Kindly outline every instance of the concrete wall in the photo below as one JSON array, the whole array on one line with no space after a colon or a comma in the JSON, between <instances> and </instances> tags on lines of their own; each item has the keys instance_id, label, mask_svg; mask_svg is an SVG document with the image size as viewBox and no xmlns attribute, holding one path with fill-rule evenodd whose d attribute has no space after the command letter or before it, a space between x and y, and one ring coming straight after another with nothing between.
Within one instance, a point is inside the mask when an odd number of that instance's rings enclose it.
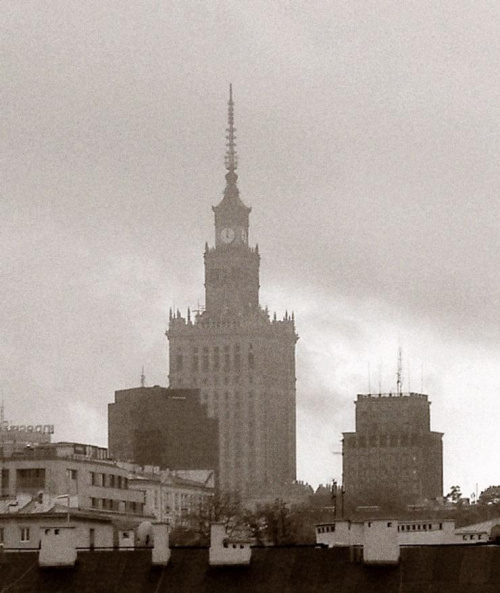
<instances>
[{"instance_id":1,"label":"concrete wall","mask_svg":"<svg viewBox=\"0 0 500 593\"><path fill-rule=\"evenodd\" d=\"M251 552L250 542L246 543L238 542L231 542L227 537L224 524L211 524L211 536L209 554L209 564L213 566L232 565L246 565L250 564L252 550Z\"/></svg>"},{"instance_id":2,"label":"concrete wall","mask_svg":"<svg viewBox=\"0 0 500 593\"><path fill-rule=\"evenodd\" d=\"M364 540L364 527L363 523L347 521L337 521L334 523L317 526L316 531L316 539L317 543L328 545L329 547L338 546L362 545Z\"/></svg>"},{"instance_id":3,"label":"concrete wall","mask_svg":"<svg viewBox=\"0 0 500 593\"><path fill-rule=\"evenodd\" d=\"M397 522L393 521L369 521L364 524L363 562L367 564L398 564L400 556L400 548L398 539Z\"/></svg>"},{"instance_id":4,"label":"concrete wall","mask_svg":"<svg viewBox=\"0 0 500 593\"><path fill-rule=\"evenodd\" d=\"M424 521L420 522L400 522L398 528L399 541L401 545L429 545L434 544L439 545L457 543L457 539L455 535L455 525L454 521L444 521L440 522L434 521Z\"/></svg>"},{"instance_id":5,"label":"concrete wall","mask_svg":"<svg viewBox=\"0 0 500 593\"><path fill-rule=\"evenodd\" d=\"M22 518L12 517L0 521L0 528L4 528L4 549L38 549L43 535L45 531L49 526L46 517L31 517L27 520ZM91 541L91 534L90 529L94 529L94 545L96 548L103 547L113 547L114 541L114 529L111 523L84 521L71 521L75 546L79 548L89 548ZM68 525L66 518L50 518L50 527L67 527ZM29 541L21 541L21 529L29 529Z\"/></svg>"},{"instance_id":6,"label":"concrete wall","mask_svg":"<svg viewBox=\"0 0 500 593\"><path fill-rule=\"evenodd\" d=\"M69 567L74 565L77 557L76 546L76 540L73 526L62 526L56 527L45 528L42 533L39 557L39 565L42 567Z\"/></svg>"}]
</instances>

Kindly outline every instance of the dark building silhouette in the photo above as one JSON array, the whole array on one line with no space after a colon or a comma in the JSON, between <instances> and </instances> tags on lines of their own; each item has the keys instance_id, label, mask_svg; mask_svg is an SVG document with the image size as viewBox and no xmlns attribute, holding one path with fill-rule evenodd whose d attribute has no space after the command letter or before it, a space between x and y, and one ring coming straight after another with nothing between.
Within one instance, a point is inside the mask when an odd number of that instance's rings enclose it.
<instances>
[{"instance_id":1,"label":"dark building silhouette","mask_svg":"<svg viewBox=\"0 0 500 593\"><path fill-rule=\"evenodd\" d=\"M280 494L284 485L292 482L296 476L296 433L295 346L297 339L293 315L286 314L283 319L271 318L267 310L259 305L259 250L249 244L249 208L241 200L237 184L233 99L230 91L226 184L223 199L213 210L215 217L215 247L205 247L205 309L192 316L190 310L184 318L179 312L171 313L167 334L169 341L169 380L172 388L195 387L200 389L201 401L207 404L209 415L219 420L219 476L222 489L236 491L249 496L272 493Z\"/></svg>"},{"instance_id":2,"label":"dark building silhouette","mask_svg":"<svg viewBox=\"0 0 500 593\"><path fill-rule=\"evenodd\" d=\"M324 592L347 593L493 593L500 591L499 580L500 546L464 546L406 546L401 548L401 560L398 566L366 566L356 555L356 550L348 547L331 548L300 546L257 548L252 551L252 563L247 567L228 567L208 568L209 553L207 549L183 547L173 548L170 564L165 570L151 567L151 550L139 549L134 552L112 551L78 551L77 566L70 569L37 569L37 552L9 552L0 567L3 588L10 593L29 591L40 593L52 593L56 591L94 591L98 593L112 591L126 591L130 593L217 593L233 591L240 593L283 593L287 592L314 593Z\"/></svg>"},{"instance_id":3,"label":"dark building silhouette","mask_svg":"<svg viewBox=\"0 0 500 593\"><path fill-rule=\"evenodd\" d=\"M191 389L171 389L155 386L115 391L115 402L108 405L108 427L109 453L111 458L123 461L129 461L143 465L153 465L173 469L207 469L218 470L218 439L217 420L207 416L206 406L199 402L199 391Z\"/></svg>"},{"instance_id":4,"label":"dark building silhouette","mask_svg":"<svg viewBox=\"0 0 500 593\"><path fill-rule=\"evenodd\" d=\"M443 496L443 462L442 433L430 431L430 404L427 395L414 393L394 394L380 394L358 395L356 403L356 433L343 432L343 478L346 498L348 502L365 505L370 504L419 504L426 500Z\"/></svg>"}]
</instances>

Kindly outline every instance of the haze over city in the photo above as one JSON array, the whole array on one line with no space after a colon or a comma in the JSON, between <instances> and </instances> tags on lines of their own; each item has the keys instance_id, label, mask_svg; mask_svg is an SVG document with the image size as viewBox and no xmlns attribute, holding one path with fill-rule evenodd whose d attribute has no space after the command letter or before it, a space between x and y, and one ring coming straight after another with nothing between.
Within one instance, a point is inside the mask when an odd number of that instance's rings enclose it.
<instances>
[{"instance_id":1,"label":"haze over city","mask_svg":"<svg viewBox=\"0 0 500 593\"><path fill-rule=\"evenodd\" d=\"M298 477L315 485L341 476L341 432L353 430L355 394L395 390L398 346L402 345L404 390L427 392L432 403L432 430L444 432L444 489L459 483L465 496L500 481L490 455L500 447L500 309L498 165L498 10L493 2L311 2L301 6L286 2L212 3L32 1L5 3L1 24L4 82L3 109L1 325L2 387L6 418L16 424L54 423L56 439L106 445L107 406L115 390L139 385L142 365L149 385L168 385L166 328L169 308L203 307L203 254L205 242L214 243L212 206L220 201L223 189L228 86L233 82L241 197L251 208L250 243L258 243L261 256L261 303L281 315L294 310L297 330Z\"/></svg>"}]
</instances>

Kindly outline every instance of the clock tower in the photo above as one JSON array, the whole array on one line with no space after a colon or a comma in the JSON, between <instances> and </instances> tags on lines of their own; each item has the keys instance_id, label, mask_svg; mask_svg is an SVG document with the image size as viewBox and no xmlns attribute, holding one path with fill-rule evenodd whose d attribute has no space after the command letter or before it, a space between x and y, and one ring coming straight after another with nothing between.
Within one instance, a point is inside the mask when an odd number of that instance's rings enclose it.
<instances>
[{"instance_id":1,"label":"clock tower","mask_svg":"<svg viewBox=\"0 0 500 593\"><path fill-rule=\"evenodd\" d=\"M286 313L283 319L273 318L259 305L259 273L260 259L258 248L249 245L249 217L251 209L244 204L239 194L235 144L234 105L230 86L228 117L225 187L222 200L212 208L215 218L215 246L205 248L205 310L197 312L193 319L189 310L185 319L179 311L171 313L167 334L169 341L169 379L171 388L199 388L202 403L206 404L210 416L219 419L219 485L222 490L240 492L245 499L266 496L282 496L287 488L295 479L296 466L295 357L296 332L294 318Z\"/></svg>"},{"instance_id":2,"label":"clock tower","mask_svg":"<svg viewBox=\"0 0 500 593\"><path fill-rule=\"evenodd\" d=\"M231 86L228 107L229 126L227 130L226 183L223 198L220 203L212 208L215 216L215 248L211 249L207 247L205 253L205 273L206 311L214 317L227 316L243 316L257 311L259 307L259 256L257 248L253 249L248 245L249 217L251 209L244 204L240 197L237 182L238 176L236 172L237 162L235 147L234 106Z\"/></svg>"}]
</instances>

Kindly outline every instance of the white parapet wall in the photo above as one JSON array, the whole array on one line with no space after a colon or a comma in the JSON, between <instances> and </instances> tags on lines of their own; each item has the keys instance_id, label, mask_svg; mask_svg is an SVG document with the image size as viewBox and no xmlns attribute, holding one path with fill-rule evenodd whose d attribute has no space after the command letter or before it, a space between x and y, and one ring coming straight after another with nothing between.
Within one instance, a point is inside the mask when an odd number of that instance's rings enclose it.
<instances>
[{"instance_id":1,"label":"white parapet wall","mask_svg":"<svg viewBox=\"0 0 500 593\"><path fill-rule=\"evenodd\" d=\"M209 564L212 566L237 565L246 565L250 564L251 558L251 541L237 540L232 540L227 537L225 526L222 524L211 524L211 534L209 554Z\"/></svg>"},{"instance_id":2,"label":"white parapet wall","mask_svg":"<svg viewBox=\"0 0 500 593\"><path fill-rule=\"evenodd\" d=\"M169 526L165 523L153 523L152 527L153 535L152 566L166 566L170 560L171 552L169 545Z\"/></svg>"},{"instance_id":3,"label":"white parapet wall","mask_svg":"<svg viewBox=\"0 0 500 593\"><path fill-rule=\"evenodd\" d=\"M39 558L39 563L40 567L70 567L74 566L77 556L75 541L75 530L74 526L59 526L57 527L47 527L42 530L41 535Z\"/></svg>"},{"instance_id":4,"label":"white parapet wall","mask_svg":"<svg viewBox=\"0 0 500 593\"><path fill-rule=\"evenodd\" d=\"M332 523L322 524L316 526L316 542L330 547L339 546L351 546L362 545L364 540L364 524L359 522L354 522L346 520L338 520Z\"/></svg>"},{"instance_id":5,"label":"white parapet wall","mask_svg":"<svg viewBox=\"0 0 500 593\"><path fill-rule=\"evenodd\" d=\"M398 534L398 525L397 521L380 520L370 521L365 522L364 534L363 557L364 564L398 564L400 557L400 548Z\"/></svg>"},{"instance_id":6,"label":"white parapet wall","mask_svg":"<svg viewBox=\"0 0 500 593\"><path fill-rule=\"evenodd\" d=\"M398 529L400 545L444 545L457 543L457 539L455 533L455 524L453 520L430 520L426 521L399 521Z\"/></svg>"}]
</instances>

